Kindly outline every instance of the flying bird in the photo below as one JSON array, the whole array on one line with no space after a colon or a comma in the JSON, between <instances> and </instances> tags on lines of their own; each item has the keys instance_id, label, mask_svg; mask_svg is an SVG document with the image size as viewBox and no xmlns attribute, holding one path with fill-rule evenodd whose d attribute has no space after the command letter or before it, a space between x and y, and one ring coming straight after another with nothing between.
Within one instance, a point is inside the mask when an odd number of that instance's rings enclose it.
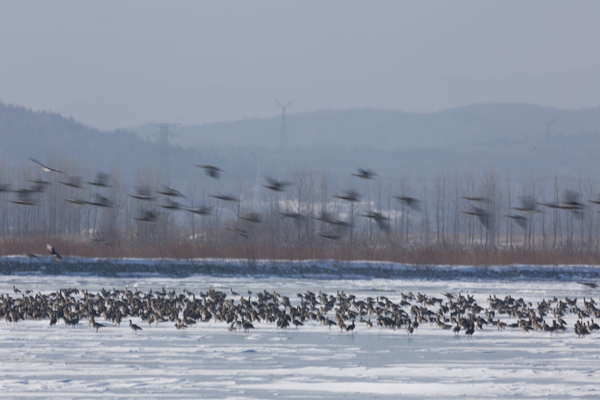
<instances>
[{"instance_id":1,"label":"flying bird","mask_svg":"<svg viewBox=\"0 0 600 400\"><path fill-rule=\"evenodd\" d=\"M137 217L133 219L137 220L141 222L154 222L158 219L157 214L149 210L143 210L138 217Z\"/></svg>"},{"instance_id":2,"label":"flying bird","mask_svg":"<svg viewBox=\"0 0 600 400\"><path fill-rule=\"evenodd\" d=\"M352 173L351 175L355 176L362 179L368 179L366 180L374 179L379 176L372 170L367 170L359 168L358 167L357 173Z\"/></svg>"},{"instance_id":3,"label":"flying bird","mask_svg":"<svg viewBox=\"0 0 600 400\"><path fill-rule=\"evenodd\" d=\"M18 199L12 200L10 202L18 205L31 206L35 206L36 204L35 200L33 197L34 192L30 190L25 189L22 189L15 191L17 198Z\"/></svg>"},{"instance_id":4,"label":"flying bird","mask_svg":"<svg viewBox=\"0 0 600 400\"><path fill-rule=\"evenodd\" d=\"M478 196L466 196L462 198L469 201L484 203L489 203L490 201L489 199L484 197Z\"/></svg>"},{"instance_id":5,"label":"flying bird","mask_svg":"<svg viewBox=\"0 0 600 400\"><path fill-rule=\"evenodd\" d=\"M248 231L238 228L228 228L226 229L235 233L235 234L245 238L249 238L249 235Z\"/></svg>"},{"instance_id":6,"label":"flying bird","mask_svg":"<svg viewBox=\"0 0 600 400\"><path fill-rule=\"evenodd\" d=\"M168 209L174 211L182 210L185 209L181 204L168 198L167 199L167 204L163 205L160 205L161 208Z\"/></svg>"},{"instance_id":7,"label":"flying bird","mask_svg":"<svg viewBox=\"0 0 600 400\"><path fill-rule=\"evenodd\" d=\"M396 196L395 198L400 202L404 203L407 206L415 211L420 212L421 212L421 210L420 206L421 200L419 200L415 198L407 196Z\"/></svg>"},{"instance_id":8,"label":"flying bird","mask_svg":"<svg viewBox=\"0 0 600 400\"><path fill-rule=\"evenodd\" d=\"M527 223L527 218L523 216L514 214L510 214L512 215L507 215L506 217L511 219L519 226L524 229L526 229Z\"/></svg>"},{"instance_id":9,"label":"flying bird","mask_svg":"<svg viewBox=\"0 0 600 400\"><path fill-rule=\"evenodd\" d=\"M181 197L185 199L186 199L184 195L180 192L174 189L163 185L163 189L159 191L156 192L158 193L166 196L173 197Z\"/></svg>"},{"instance_id":10,"label":"flying bird","mask_svg":"<svg viewBox=\"0 0 600 400\"><path fill-rule=\"evenodd\" d=\"M302 220L306 219L306 217L299 213L289 212L281 212L280 214L284 217L290 218L298 220Z\"/></svg>"},{"instance_id":11,"label":"flying bird","mask_svg":"<svg viewBox=\"0 0 600 400\"><path fill-rule=\"evenodd\" d=\"M210 177L215 179L219 179L222 172L224 172L224 171L217 167L209 165L196 165L196 167L203 169L204 169L206 175Z\"/></svg>"},{"instance_id":12,"label":"flying bird","mask_svg":"<svg viewBox=\"0 0 600 400\"><path fill-rule=\"evenodd\" d=\"M106 173L102 172L98 172L94 181L90 182L87 182L88 184L99 187L110 187L109 183L110 177L110 175Z\"/></svg>"},{"instance_id":13,"label":"flying bird","mask_svg":"<svg viewBox=\"0 0 600 400\"><path fill-rule=\"evenodd\" d=\"M51 256L53 257L55 261L60 262L62 258L62 256L56 251L52 245L48 244L47 243L46 247Z\"/></svg>"},{"instance_id":14,"label":"flying bird","mask_svg":"<svg viewBox=\"0 0 600 400\"><path fill-rule=\"evenodd\" d=\"M241 217L239 218L248 222L255 223L260 223L261 221L260 214L252 212Z\"/></svg>"},{"instance_id":15,"label":"flying bird","mask_svg":"<svg viewBox=\"0 0 600 400\"><path fill-rule=\"evenodd\" d=\"M526 213L539 213L540 211L538 205L537 207L538 204L532 196L524 196L520 198L521 206L522 207L514 207L513 209L517 211L520 211Z\"/></svg>"},{"instance_id":16,"label":"flying bird","mask_svg":"<svg viewBox=\"0 0 600 400\"><path fill-rule=\"evenodd\" d=\"M480 222L486 229L490 229L491 218L491 214L487 211L481 208L472 205L469 211L463 211L463 213L469 215L476 216Z\"/></svg>"},{"instance_id":17,"label":"flying bird","mask_svg":"<svg viewBox=\"0 0 600 400\"><path fill-rule=\"evenodd\" d=\"M226 201L235 202L239 202L240 200L232 196L228 195L219 194L217 195L211 195L211 197L221 200Z\"/></svg>"},{"instance_id":18,"label":"flying bird","mask_svg":"<svg viewBox=\"0 0 600 400\"><path fill-rule=\"evenodd\" d=\"M356 202L360 201L360 197L359 193L354 190L347 190L349 191L345 191L342 195L335 195L332 197L342 200L350 202Z\"/></svg>"},{"instance_id":19,"label":"flying bird","mask_svg":"<svg viewBox=\"0 0 600 400\"><path fill-rule=\"evenodd\" d=\"M130 195L130 197L140 200L145 201L154 201L157 197L156 195L152 195L151 192L150 188L146 185L139 187L136 188L136 194L134 195Z\"/></svg>"},{"instance_id":20,"label":"flying bird","mask_svg":"<svg viewBox=\"0 0 600 400\"><path fill-rule=\"evenodd\" d=\"M76 176L71 176L65 181L60 181L60 183L66 186L78 189L83 189L83 187L81 184L81 178Z\"/></svg>"},{"instance_id":21,"label":"flying bird","mask_svg":"<svg viewBox=\"0 0 600 400\"><path fill-rule=\"evenodd\" d=\"M63 172L49 167L43 164L39 161L33 158L30 158L31 161L41 166L42 170L43 170L50 173L51 172L61 173Z\"/></svg>"},{"instance_id":22,"label":"flying bird","mask_svg":"<svg viewBox=\"0 0 600 400\"><path fill-rule=\"evenodd\" d=\"M112 201L102 195L96 194L93 201L87 203L90 205L103 208L114 208L117 206Z\"/></svg>"},{"instance_id":23,"label":"flying bird","mask_svg":"<svg viewBox=\"0 0 600 400\"><path fill-rule=\"evenodd\" d=\"M338 241L343 237L343 233L336 233L322 232L320 230L317 234L322 237L331 240Z\"/></svg>"},{"instance_id":24,"label":"flying bird","mask_svg":"<svg viewBox=\"0 0 600 400\"><path fill-rule=\"evenodd\" d=\"M284 181L279 181L275 179L268 177L267 178L268 184L262 186L270 190L278 192L283 192L287 186L293 185L292 184L292 183Z\"/></svg>"},{"instance_id":25,"label":"flying bird","mask_svg":"<svg viewBox=\"0 0 600 400\"><path fill-rule=\"evenodd\" d=\"M212 207L210 206L208 206L206 207L190 208L186 210L190 212L191 212L197 215L211 215Z\"/></svg>"}]
</instances>

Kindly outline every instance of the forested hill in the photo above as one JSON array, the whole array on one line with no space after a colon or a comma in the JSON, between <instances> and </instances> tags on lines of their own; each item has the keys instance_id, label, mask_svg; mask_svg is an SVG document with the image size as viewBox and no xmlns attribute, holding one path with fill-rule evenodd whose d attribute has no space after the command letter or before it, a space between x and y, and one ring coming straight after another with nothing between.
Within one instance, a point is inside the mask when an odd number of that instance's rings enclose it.
<instances>
[{"instance_id":1,"label":"forested hill","mask_svg":"<svg viewBox=\"0 0 600 400\"><path fill-rule=\"evenodd\" d=\"M0 101L0 159L14 165L31 158L37 158L41 160L58 159L65 156L70 160L77 162L88 169L108 169L113 165L117 165L129 172L135 171L137 167L156 164L160 159L160 149L155 143L141 139L133 133L125 131L103 132L52 112L42 111L34 111L19 106L7 105ZM186 150L174 145L170 150L170 156L179 159L177 166L185 163L193 166L198 150Z\"/></svg>"},{"instance_id":2,"label":"forested hill","mask_svg":"<svg viewBox=\"0 0 600 400\"><path fill-rule=\"evenodd\" d=\"M196 164L216 164L230 172L254 176L283 174L300 167L347 174L359 167L395 174L430 174L440 168L468 168L479 170L491 167L519 175L523 172L548 173L577 173L581 171L600 172L597 155L600 150L600 108L581 110L564 110L520 104L486 104L462 107L429 114L412 114L393 111L369 110L325 111L287 116L288 145L285 151L279 149L281 117L217 123L197 126L181 126L171 129L177 136L172 138L167 157L172 177L185 179ZM158 129L150 125L131 131L103 132L52 112L38 111L0 103L0 159L15 166L31 157L48 160L65 156L80 163L84 168L108 170L114 164L130 174L145 166L160 164L161 151L156 142L146 139Z\"/></svg>"},{"instance_id":3,"label":"forested hill","mask_svg":"<svg viewBox=\"0 0 600 400\"><path fill-rule=\"evenodd\" d=\"M287 116L288 137L287 141L290 146L308 148L333 146L337 148L358 146L384 150L421 147L430 148L461 148L496 140L515 140L561 134L566 135L596 132L600 130L600 107L580 110L568 110L524 104L477 104L431 113L408 113L397 111L362 109L291 114ZM179 127L174 130L180 137L173 140L177 143L188 146L201 146L205 143L278 147L281 128L281 116L271 118L246 120ZM144 136L150 134L155 128L146 126L133 129Z\"/></svg>"}]
</instances>

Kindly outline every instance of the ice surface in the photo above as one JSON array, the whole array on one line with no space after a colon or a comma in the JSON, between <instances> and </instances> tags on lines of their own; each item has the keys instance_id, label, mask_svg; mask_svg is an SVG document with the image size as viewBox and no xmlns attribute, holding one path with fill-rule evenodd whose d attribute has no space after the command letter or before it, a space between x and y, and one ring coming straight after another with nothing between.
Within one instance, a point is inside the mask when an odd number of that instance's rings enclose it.
<instances>
[{"instance_id":1,"label":"ice surface","mask_svg":"<svg viewBox=\"0 0 600 400\"><path fill-rule=\"evenodd\" d=\"M572 330L575 317L569 313L567 333L554 335L516 330L495 331L492 327L476 333L472 340L424 323L410 339L404 330L370 329L357 322L356 331L351 334L310 322L299 329L278 330L272 325L257 323L252 333L228 332L224 323L199 323L186 330L176 330L171 322L149 326L133 320L144 329L134 336L126 323L92 332L84 319L73 329L67 329L62 323L50 328L47 321L22 321L15 325L0 324L0 398L133 398L156 399L205 398L226 399L311 398L336 399L452 397L481 398L582 398L600 395L600 336L597 332L581 340ZM600 292L582 287L573 276L578 270L565 268L563 275L538 279L484 277L464 279L437 279L432 277L384 279L336 279L271 276L223 276L195 275L184 277L139 276L107 277L72 275L0 275L0 293L12 293L12 286L47 293L70 286L97 292L100 288L138 288L146 293L150 289L205 291L212 288L229 292L229 287L240 293L274 290L289 297L294 305L298 303L296 293L308 290L333 294L339 289L360 297L384 295L397 304L401 292L418 292L439 297L446 291L474 294L479 305L485 306L488 295L521 297L533 303L553 297L598 297Z\"/></svg>"}]
</instances>

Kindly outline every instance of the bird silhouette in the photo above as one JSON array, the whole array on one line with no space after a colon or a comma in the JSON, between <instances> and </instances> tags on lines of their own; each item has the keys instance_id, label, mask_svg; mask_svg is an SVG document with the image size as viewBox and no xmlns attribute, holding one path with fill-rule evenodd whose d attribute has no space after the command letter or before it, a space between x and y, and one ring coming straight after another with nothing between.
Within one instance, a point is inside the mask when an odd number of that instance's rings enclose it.
<instances>
[{"instance_id":1,"label":"bird silhouette","mask_svg":"<svg viewBox=\"0 0 600 400\"><path fill-rule=\"evenodd\" d=\"M66 186L77 189L83 189L82 183L81 182L81 178L77 176L70 176L64 181L60 181L60 183Z\"/></svg>"},{"instance_id":2,"label":"bird silhouette","mask_svg":"<svg viewBox=\"0 0 600 400\"><path fill-rule=\"evenodd\" d=\"M150 188L146 185L140 187L136 187L136 194L134 195L130 195L130 197L140 200L145 201L154 201L157 197L156 195L152 195Z\"/></svg>"},{"instance_id":3,"label":"bird silhouette","mask_svg":"<svg viewBox=\"0 0 600 400\"><path fill-rule=\"evenodd\" d=\"M46 172L52 172L61 173L63 172L49 167L45 165L36 159L32 158L29 159L40 166L41 166L42 170Z\"/></svg>"},{"instance_id":4,"label":"bird silhouette","mask_svg":"<svg viewBox=\"0 0 600 400\"><path fill-rule=\"evenodd\" d=\"M150 210L142 210L139 216L135 218L134 219L141 222L148 222L153 223L151 222L156 222L158 218L157 214Z\"/></svg>"},{"instance_id":5,"label":"bird silhouette","mask_svg":"<svg viewBox=\"0 0 600 400\"><path fill-rule=\"evenodd\" d=\"M360 197L359 193L354 190L347 190L349 191L345 191L342 195L335 195L332 197L342 200L350 202L358 202L360 201Z\"/></svg>"},{"instance_id":6,"label":"bird silhouette","mask_svg":"<svg viewBox=\"0 0 600 400\"><path fill-rule=\"evenodd\" d=\"M352 173L351 175L355 176L362 179L368 179L366 180L374 179L379 176L372 170L367 170L359 168L358 167L357 173Z\"/></svg>"},{"instance_id":7,"label":"bird silhouette","mask_svg":"<svg viewBox=\"0 0 600 400\"><path fill-rule=\"evenodd\" d=\"M156 192L158 193L166 196L173 197L181 197L185 199L186 199L184 195L180 192L174 189L163 185L163 189L159 191Z\"/></svg>"},{"instance_id":8,"label":"bird silhouette","mask_svg":"<svg viewBox=\"0 0 600 400\"><path fill-rule=\"evenodd\" d=\"M100 187L110 187L109 183L110 179L110 175L106 173L102 172L98 172L94 181L88 182L86 182L90 185Z\"/></svg>"},{"instance_id":9,"label":"bird silhouette","mask_svg":"<svg viewBox=\"0 0 600 400\"><path fill-rule=\"evenodd\" d=\"M268 177L267 178L268 184L262 186L270 190L278 192L283 192L287 186L293 185L292 184L292 183L284 181L279 181L275 179Z\"/></svg>"},{"instance_id":10,"label":"bird silhouette","mask_svg":"<svg viewBox=\"0 0 600 400\"><path fill-rule=\"evenodd\" d=\"M48 244L47 243L46 247L51 256L53 257L55 261L60 262L62 258L62 256L56 251L52 245Z\"/></svg>"},{"instance_id":11,"label":"bird silhouette","mask_svg":"<svg viewBox=\"0 0 600 400\"><path fill-rule=\"evenodd\" d=\"M196 165L196 167L203 169L204 169L206 175L212 177L210 178L219 179L222 172L224 172L224 171L217 167L209 165Z\"/></svg>"},{"instance_id":12,"label":"bird silhouette","mask_svg":"<svg viewBox=\"0 0 600 400\"><path fill-rule=\"evenodd\" d=\"M400 202L404 203L407 206L415 211L420 212L421 212L421 210L420 206L421 200L412 197L406 196L396 196L395 198Z\"/></svg>"}]
</instances>

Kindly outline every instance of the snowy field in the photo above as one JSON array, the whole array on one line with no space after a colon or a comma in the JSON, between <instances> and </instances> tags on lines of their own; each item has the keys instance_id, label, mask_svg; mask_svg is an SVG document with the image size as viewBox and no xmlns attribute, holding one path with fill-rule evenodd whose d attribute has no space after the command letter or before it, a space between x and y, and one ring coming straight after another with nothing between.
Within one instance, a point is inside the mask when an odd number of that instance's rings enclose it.
<instances>
[{"instance_id":1,"label":"snowy field","mask_svg":"<svg viewBox=\"0 0 600 400\"><path fill-rule=\"evenodd\" d=\"M0 398L96 398L193 399L286 398L336 399L452 397L481 398L583 398L600 396L600 333L580 338L573 332L574 315L569 314L565 319L569 325L565 334L524 333L519 329L497 330L491 327L475 333L472 339L427 324L421 325L410 338L404 330L370 329L359 322L353 334L309 322L298 329L277 330L274 324L255 324L256 329L247 334L240 331L229 332L225 323L199 323L186 330L176 330L172 322L149 326L138 320L133 320L144 329L135 336L124 321L120 327L110 325L97 333L89 329L87 320L83 320L72 330L61 322L52 328L46 321L22 321L13 326L0 321ZM212 288L229 293L230 288L240 293L274 290L289 297L294 305L300 302L296 294L308 290L335 294L338 289L361 298L383 295L398 304L401 293L416 292L438 297L444 292L473 294L479 305L486 307L488 295L521 297L533 303L554 297L598 298L600 290L594 291L569 280L480 279L476 280L402 279L313 279L270 277L227 277L193 276L178 279L154 277L144 278L112 278L108 277L0 275L0 292L13 294L12 286L46 294L61 288L75 287L95 292L102 288L137 288L146 293L150 288L180 291L185 288L196 293Z\"/></svg>"}]
</instances>

